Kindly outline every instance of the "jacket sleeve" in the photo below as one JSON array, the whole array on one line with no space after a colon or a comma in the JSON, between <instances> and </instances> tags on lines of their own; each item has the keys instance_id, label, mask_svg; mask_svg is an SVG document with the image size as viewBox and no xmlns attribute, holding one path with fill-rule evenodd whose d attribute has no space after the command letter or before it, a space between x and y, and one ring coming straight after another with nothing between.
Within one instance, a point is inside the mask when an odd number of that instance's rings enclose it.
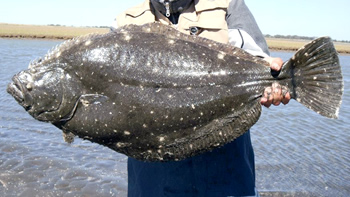
<instances>
[{"instance_id":1,"label":"jacket sleeve","mask_svg":"<svg viewBox=\"0 0 350 197\"><path fill-rule=\"evenodd\" d=\"M239 47L256 56L266 57L270 55L269 54L268 47L266 41L257 24L253 16L248 8L244 2L244 0L232 0L229 5L227 10L226 21L228 25L229 42L234 46Z\"/></svg>"}]
</instances>

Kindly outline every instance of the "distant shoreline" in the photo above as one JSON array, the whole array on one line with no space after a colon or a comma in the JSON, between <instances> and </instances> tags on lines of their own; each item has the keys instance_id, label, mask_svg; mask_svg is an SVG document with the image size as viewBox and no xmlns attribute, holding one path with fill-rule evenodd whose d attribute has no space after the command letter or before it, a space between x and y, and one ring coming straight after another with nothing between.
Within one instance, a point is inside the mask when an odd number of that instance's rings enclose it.
<instances>
[{"instance_id":1,"label":"distant shoreline","mask_svg":"<svg viewBox=\"0 0 350 197\"><path fill-rule=\"evenodd\" d=\"M64 40L71 39L75 37L87 34L96 33L101 34L106 33L110 30L107 28L85 27L78 27L56 26L32 25L9 24L5 23L0 23L0 38L18 38L41 39L55 39Z\"/></svg>"},{"instance_id":2,"label":"distant shoreline","mask_svg":"<svg viewBox=\"0 0 350 197\"><path fill-rule=\"evenodd\" d=\"M78 27L56 26L32 25L9 24L5 23L0 23L0 38L35 39L43 39L66 40L71 39L75 37L87 34L94 33L102 34L108 32L110 28L84 27ZM298 40L294 39L274 38L266 38L268 45L270 50L275 51L296 51L311 40ZM335 46L338 52L344 54L350 54L350 43L334 42Z\"/></svg>"}]
</instances>

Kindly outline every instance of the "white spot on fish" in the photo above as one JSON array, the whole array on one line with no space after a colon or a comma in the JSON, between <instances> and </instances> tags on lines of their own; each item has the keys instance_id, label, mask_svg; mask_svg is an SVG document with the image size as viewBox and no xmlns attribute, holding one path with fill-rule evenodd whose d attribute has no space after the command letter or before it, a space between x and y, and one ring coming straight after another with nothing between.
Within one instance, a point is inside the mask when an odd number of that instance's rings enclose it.
<instances>
[{"instance_id":1,"label":"white spot on fish","mask_svg":"<svg viewBox=\"0 0 350 197\"><path fill-rule=\"evenodd\" d=\"M115 145L120 148L121 147L125 147L125 143L123 143L119 142Z\"/></svg>"},{"instance_id":2,"label":"white spot on fish","mask_svg":"<svg viewBox=\"0 0 350 197\"><path fill-rule=\"evenodd\" d=\"M220 59L224 59L224 58L226 54L222 52L220 53L219 53L217 57Z\"/></svg>"},{"instance_id":3,"label":"white spot on fish","mask_svg":"<svg viewBox=\"0 0 350 197\"><path fill-rule=\"evenodd\" d=\"M72 78L67 72L66 77L67 79L71 79Z\"/></svg>"},{"instance_id":4,"label":"white spot on fish","mask_svg":"<svg viewBox=\"0 0 350 197\"><path fill-rule=\"evenodd\" d=\"M61 52L58 52L56 55L57 59L61 54Z\"/></svg>"},{"instance_id":5,"label":"white spot on fish","mask_svg":"<svg viewBox=\"0 0 350 197\"><path fill-rule=\"evenodd\" d=\"M159 141L162 142L166 139L163 137L159 137Z\"/></svg>"},{"instance_id":6,"label":"white spot on fish","mask_svg":"<svg viewBox=\"0 0 350 197\"><path fill-rule=\"evenodd\" d=\"M82 106L88 107L90 103L89 102L89 101L82 99L80 99L80 102L84 105Z\"/></svg>"},{"instance_id":7,"label":"white spot on fish","mask_svg":"<svg viewBox=\"0 0 350 197\"><path fill-rule=\"evenodd\" d=\"M214 72L213 72L210 74L217 76L221 75L225 75L228 73L226 71L222 70Z\"/></svg>"},{"instance_id":8,"label":"white spot on fish","mask_svg":"<svg viewBox=\"0 0 350 197\"><path fill-rule=\"evenodd\" d=\"M89 40L85 42L85 46L87 46L91 44L92 42L93 41Z\"/></svg>"},{"instance_id":9,"label":"white spot on fish","mask_svg":"<svg viewBox=\"0 0 350 197\"><path fill-rule=\"evenodd\" d=\"M150 111L150 114L154 114L154 111Z\"/></svg>"},{"instance_id":10,"label":"white spot on fish","mask_svg":"<svg viewBox=\"0 0 350 197\"><path fill-rule=\"evenodd\" d=\"M126 34L125 34L124 38L127 42L128 41L132 38L130 35Z\"/></svg>"},{"instance_id":11,"label":"white spot on fish","mask_svg":"<svg viewBox=\"0 0 350 197\"><path fill-rule=\"evenodd\" d=\"M195 105L193 104L191 104L192 109L195 109Z\"/></svg>"},{"instance_id":12,"label":"white spot on fish","mask_svg":"<svg viewBox=\"0 0 350 197\"><path fill-rule=\"evenodd\" d=\"M131 133L130 132L125 130L124 133L124 135L130 135Z\"/></svg>"},{"instance_id":13,"label":"white spot on fish","mask_svg":"<svg viewBox=\"0 0 350 197\"><path fill-rule=\"evenodd\" d=\"M174 44L176 42L173 40L169 40L168 44L169 43L170 44Z\"/></svg>"}]
</instances>

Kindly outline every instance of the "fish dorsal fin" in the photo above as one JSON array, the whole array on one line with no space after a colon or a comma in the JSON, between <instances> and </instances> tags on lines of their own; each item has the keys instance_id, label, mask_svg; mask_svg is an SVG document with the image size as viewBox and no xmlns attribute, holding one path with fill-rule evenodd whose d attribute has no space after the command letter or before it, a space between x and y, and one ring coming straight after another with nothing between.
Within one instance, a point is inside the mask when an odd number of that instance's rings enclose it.
<instances>
[{"instance_id":1,"label":"fish dorsal fin","mask_svg":"<svg viewBox=\"0 0 350 197\"><path fill-rule=\"evenodd\" d=\"M169 25L165 25L156 21L155 23L148 23L141 26L135 25L126 25L114 30L114 32L121 33L141 32L146 33L150 33L162 35L168 37L168 39L181 40L194 43L220 52L226 54L237 56L243 59L250 61L254 61L263 64L267 63L260 58L252 55L240 48L235 47L229 44L225 44L214 41L209 39L194 35L188 35L176 30L176 29Z\"/></svg>"},{"instance_id":2,"label":"fish dorsal fin","mask_svg":"<svg viewBox=\"0 0 350 197\"><path fill-rule=\"evenodd\" d=\"M62 52L67 51L71 48L77 46L77 44L81 43L85 43L89 42L89 40L97 39L103 35L103 34L94 33L90 33L90 34L83 35L75 37L71 39L65 41L57 45L50 49L44 57L37 59L29 63L29 69L43 66L46 63L54 58L58 58L61 54Z\"/></svg>"}]
</instances>

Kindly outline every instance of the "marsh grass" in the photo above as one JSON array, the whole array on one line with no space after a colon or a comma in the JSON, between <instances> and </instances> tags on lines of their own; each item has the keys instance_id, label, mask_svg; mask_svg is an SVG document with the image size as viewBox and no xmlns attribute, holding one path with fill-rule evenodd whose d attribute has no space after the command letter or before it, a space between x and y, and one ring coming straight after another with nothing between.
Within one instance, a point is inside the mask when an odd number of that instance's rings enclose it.
<instances>
[{"instance_id":1,"label":"marsh grass","mask_svg":"<svg viewBox=\"0 0 350 197\"><path fill-rule=\"evenodd\" d=\"M270 49L273 50L278 50L295 51L297 50L309 42L311 41L309 40L300 40L288 39L266 38L267 43ZM350 54L350 43L340 42L334 42L335 47L339 54L340 53Z\"/></svg>"},{"instance_id":2,"label":"marsh grass","mask_svg":"<svg viewBox=\"0 0 350 197\"><path fill-rule=\"evenodd\" d=\"M110 30L107 28L101 28L79 27L53 26L33 25L22 25L14 24L0 23L0 37L15 38L32 38L55 39L70 39L79 36L92 33L106 33ZM275 38L267 38L268 47L272 50L280 50L295 51L310 41L308 40L279 39ZM350 43L335 42L335 47L339 53L343 53L350 54Z\"/></svg>"},{"instance_id":3,"label":"marsh grass","mask_svg":"<svg viewBox=\"0 0 350 197\"><path fill-rule=\"evenodd\" d=\"M107 28L100 28L78 27L55 26L26 25L22 25L12 24L0 23L0 37L19 38L35 38L58 39L69 39L74 37L91 33L105 33L110 30Z\"/></svg>"}]
</instances>

